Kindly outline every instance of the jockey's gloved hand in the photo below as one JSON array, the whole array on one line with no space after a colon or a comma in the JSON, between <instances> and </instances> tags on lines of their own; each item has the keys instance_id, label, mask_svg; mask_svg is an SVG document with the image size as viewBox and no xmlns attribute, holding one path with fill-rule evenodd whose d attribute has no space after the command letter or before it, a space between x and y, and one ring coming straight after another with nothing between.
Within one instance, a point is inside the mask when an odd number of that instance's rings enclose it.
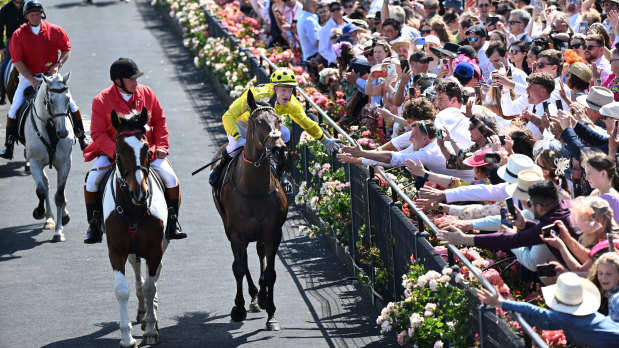
<instances>
[{"instance_id":1,"label":"jockey's gloved hand","mask_svg":"<svg viewBox=\"0 0 619 348\"><path fill-rule=\"evenodd\" d=\"M330 154L336 153L340 152L339 151L343 146L343 145L339 139L331 138L326 137L322 142L322 143Z\"/></svg>"}]
</instances>

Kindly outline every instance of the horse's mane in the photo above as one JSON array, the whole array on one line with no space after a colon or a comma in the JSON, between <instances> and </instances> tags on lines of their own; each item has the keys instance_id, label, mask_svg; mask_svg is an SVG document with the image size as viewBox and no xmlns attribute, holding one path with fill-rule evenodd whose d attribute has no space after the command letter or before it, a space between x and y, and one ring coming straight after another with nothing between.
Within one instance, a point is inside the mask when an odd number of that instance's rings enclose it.
<instances>
[{"instance_id":1,"label":"horse's mane","mask_svg":"<svg viewBox=\"0 0 619 348\"><path fill-rule=\"evenodd\" d=\"M141 131L146 133L150 127L147 125L142 126L140 120L140 113L134 110L130 113L125 115L118 115L119 120L122 120L122 131Z\"/></svg>"}]
</instances>

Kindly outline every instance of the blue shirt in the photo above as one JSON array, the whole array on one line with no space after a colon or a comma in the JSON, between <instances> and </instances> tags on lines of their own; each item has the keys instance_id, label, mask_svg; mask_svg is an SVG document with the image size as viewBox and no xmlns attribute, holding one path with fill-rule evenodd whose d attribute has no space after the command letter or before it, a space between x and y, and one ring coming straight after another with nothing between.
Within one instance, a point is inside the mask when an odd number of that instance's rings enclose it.
<instances>
[{"instance_id":1,"label":"blue shirt","mask_svg":"<svg viewBox=\"0 0 619 348\"><path fill-rule=\"evenodd\" d=\"M562 330L569 343L577 345L606 348L619 347L619 323L615 322L609 317L597 312L584 316L578 316L542 308L528 303L505 300L502 306L504 310L512 311L520 313L529 324L543 330Z\"/></svg>"},{"instance_id":2,"label":"blue shirt","mask_svg":"<svg viewBox=\"0 0 619 348\"><path fill-rule=\"evenodd\" d=\"M609 317L614 321L619 323L619 285L612 290L606 293L606 296L608 299Z\"/></svg>"}]
</instances>

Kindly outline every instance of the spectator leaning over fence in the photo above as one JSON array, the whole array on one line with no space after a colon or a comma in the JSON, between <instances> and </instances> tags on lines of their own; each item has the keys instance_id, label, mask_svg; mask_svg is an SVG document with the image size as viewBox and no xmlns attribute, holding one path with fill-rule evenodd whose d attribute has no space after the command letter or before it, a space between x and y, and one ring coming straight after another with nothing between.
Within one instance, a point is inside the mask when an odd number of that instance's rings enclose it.
<instances>
[{"instance_id":1,"label":"spectator leaning over fence","mask_svg":"<svg viewBox=\"0 0 619 348\"><path fill-rule=\"evenodd\" d=\"M524 302L513 301L500 299L497 291L493 293L485 289L480 290L478 294L479 300L488 305L506 310L520 313L529 324L543 330L563 330L569 344L598 348L604 348L615 347L619 341L619 323L614 322L611 318L597 312L601 301L601 296L595 285L590 281L570 272L559 275L556 284L543 287L542 292L546 305L553 309L546 309Z\"/></svg>"},{"instance_id":2,"label":"spectator leaning over fence","mask_svg":"<svg viewBox=\"0 0 619 348\"><path fill-rule=\"evenodd\" d=\"M342 29L346 23L342 14L342 8L339 2L335 1L329 2L329 9L331 17L319 32L319 52L321 56L326 62L325 67L336 63L336 57L332 47L331 34L333 29Z\"/></svg>"},{"instance_id":3,"label":"spectator leaning over fence","mask_svg":"<svg viewBox=\"0 0 619 348\"><path fill-rule=\"evenodd\" d=\"M457 143L460 148L466 148L472 146L471 135L469 130L470 124L470 120L462 114L463 95L461 87L458 83L451 81L445 81L435 86L434 90L436 93L436 104L440 110L436 117L435 126L441 130L447 130L453 140Z\"/></svg>"},{"instance_id":4,"label":"spectator leaning over fence","mask_svg":"<svg viewBox=\"0 0 619 348\"><path fill-rule=\"evenodd\" d=\"M384 117L394 122L397 122L409 129L414 121L425 121L425 120L433 122L436 115L436 110L432 104L428 99L421 97L410 99L402 106L401 117L392 114L383 108L379 108L379 113ZM378 148L379 151L401 151L411 147L411 132L410 130L394 138Z\"/></svg>"},{"instance_id":5,"label":"spectator leaning over fence","mask_svg":"<svg viewBox=\"0 0 619 348\"><path fill-rule=\"evenodd\" d=\"M337 152L341 146L341 141L329 137L324 133L318 124L307 116L302 105L293 94L294 88L298 85L297 78L293 71L287 68L279 68L270 75L270 84L250 88L256 100L268 99L270 105L279 116L287 115L298 124L313 138L321 142L330 153ZM240 154L246 140L247 124L250 115L247 100L247 90L240 97L236 99L225 113L222 118L228 139L228 143L221 159L210 175L209 182L212 186L218 186L219 178L224 167L236 156ZM293 189L284 174L284 163L275 168L283 186L287 193L291 193ZM282 124L282 139L287 143L290 139L290 131Z\"/></svg>"},{"instance_id":6,"label":"spectator leaning over fence","mask_svg":"<svg viewBox=\"0 0 619 348\"><path fill-rule=\"evenodd\" d=\"M601 313L607 315L616 322L619 323L619 255L616 248L614 252L608 252L601 255L595 262L589 273L588 279L596 285L602 294L602 299L599 311Z\"/></svg>"}]
</instances>

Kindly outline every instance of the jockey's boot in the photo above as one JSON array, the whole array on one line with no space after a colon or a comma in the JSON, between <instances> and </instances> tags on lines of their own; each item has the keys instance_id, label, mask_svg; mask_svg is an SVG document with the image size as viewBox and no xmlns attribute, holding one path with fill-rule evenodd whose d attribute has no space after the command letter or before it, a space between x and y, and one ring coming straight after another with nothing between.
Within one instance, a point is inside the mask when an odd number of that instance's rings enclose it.
<instances>
[{"instance_id":1,"label":"jockey's boot","mask_svg":"<svg viewBox=\"0 0 619 348\"><path fill-rule=\"evenodd\" d=\"M99 200L99 192L91 192L87 191L84 186L84 194L86 206L87 214L87 218L89 223L89 227L85 238L84 243L88 244L101 243L102 241L101 221L102 217L102 208L101 203Z\"/></svg>"},{"instance_id":2,"label":"jockey's boot","mask_svg":"<svg viewBox=\"0 0 619 348\"><path fill-rule=\"evenodd\" d=\"M13 152L17 134L17 123L16 119L12 119L7 116L6 129L6 135L5 148L0 154L1 158L9 159L13 159Z\"/></svg>"},{"instance_id":3,"label":"jockey's boot","mask_svg":"<svg viewBox=\"0 0 619 348\"><path fill-rule=\"evenodd\" d=\"M171 188L166 188L166 197L168 209L168 218L166 230L165 234L168 240L175 239L183 239L187 237L186 233L183 233L180 225L178 221L178 215L180 203L180 193L179 186Z\"/></svg>"},{"instance_id":4,"label":"jockey's boot","mask_svg":"<svg viewBox=\"0 0 619 348\"><path fill-rule=\"evenodd\" d=\"M79 109L75 112L71 113L73 119L74 131L75 134L78 139L80 146L81 150L84 151L86 147L90 144L92 140L85 133L80 110Z\"/></svg>"},{"instance_id":5,"label":"jockey's boot","mask_svg":"<svg viewBox=\"0 0 619 348\"><path fill-rule=\"evenodd\" d=\"M226 165L233 159L225 149L223 152L222 158L219 161L215 168L212 170L209 178L209 182L211 186L216 187L219 181L222 172Z\"/></svg>"},{"instance_id":6,"label":"jockey's boot","mask_svg":"<svg viewBox=\"0 0 619 348\"><path fill-rule=\"evenodd\" d=\"M291 183L288 180L286 176L285 169L285 162L283 163L277 163L276 166L276 173L280 180L281 185L287 195L289 195L293 194L293 187Z\"/></svg>"}]
</instances>

